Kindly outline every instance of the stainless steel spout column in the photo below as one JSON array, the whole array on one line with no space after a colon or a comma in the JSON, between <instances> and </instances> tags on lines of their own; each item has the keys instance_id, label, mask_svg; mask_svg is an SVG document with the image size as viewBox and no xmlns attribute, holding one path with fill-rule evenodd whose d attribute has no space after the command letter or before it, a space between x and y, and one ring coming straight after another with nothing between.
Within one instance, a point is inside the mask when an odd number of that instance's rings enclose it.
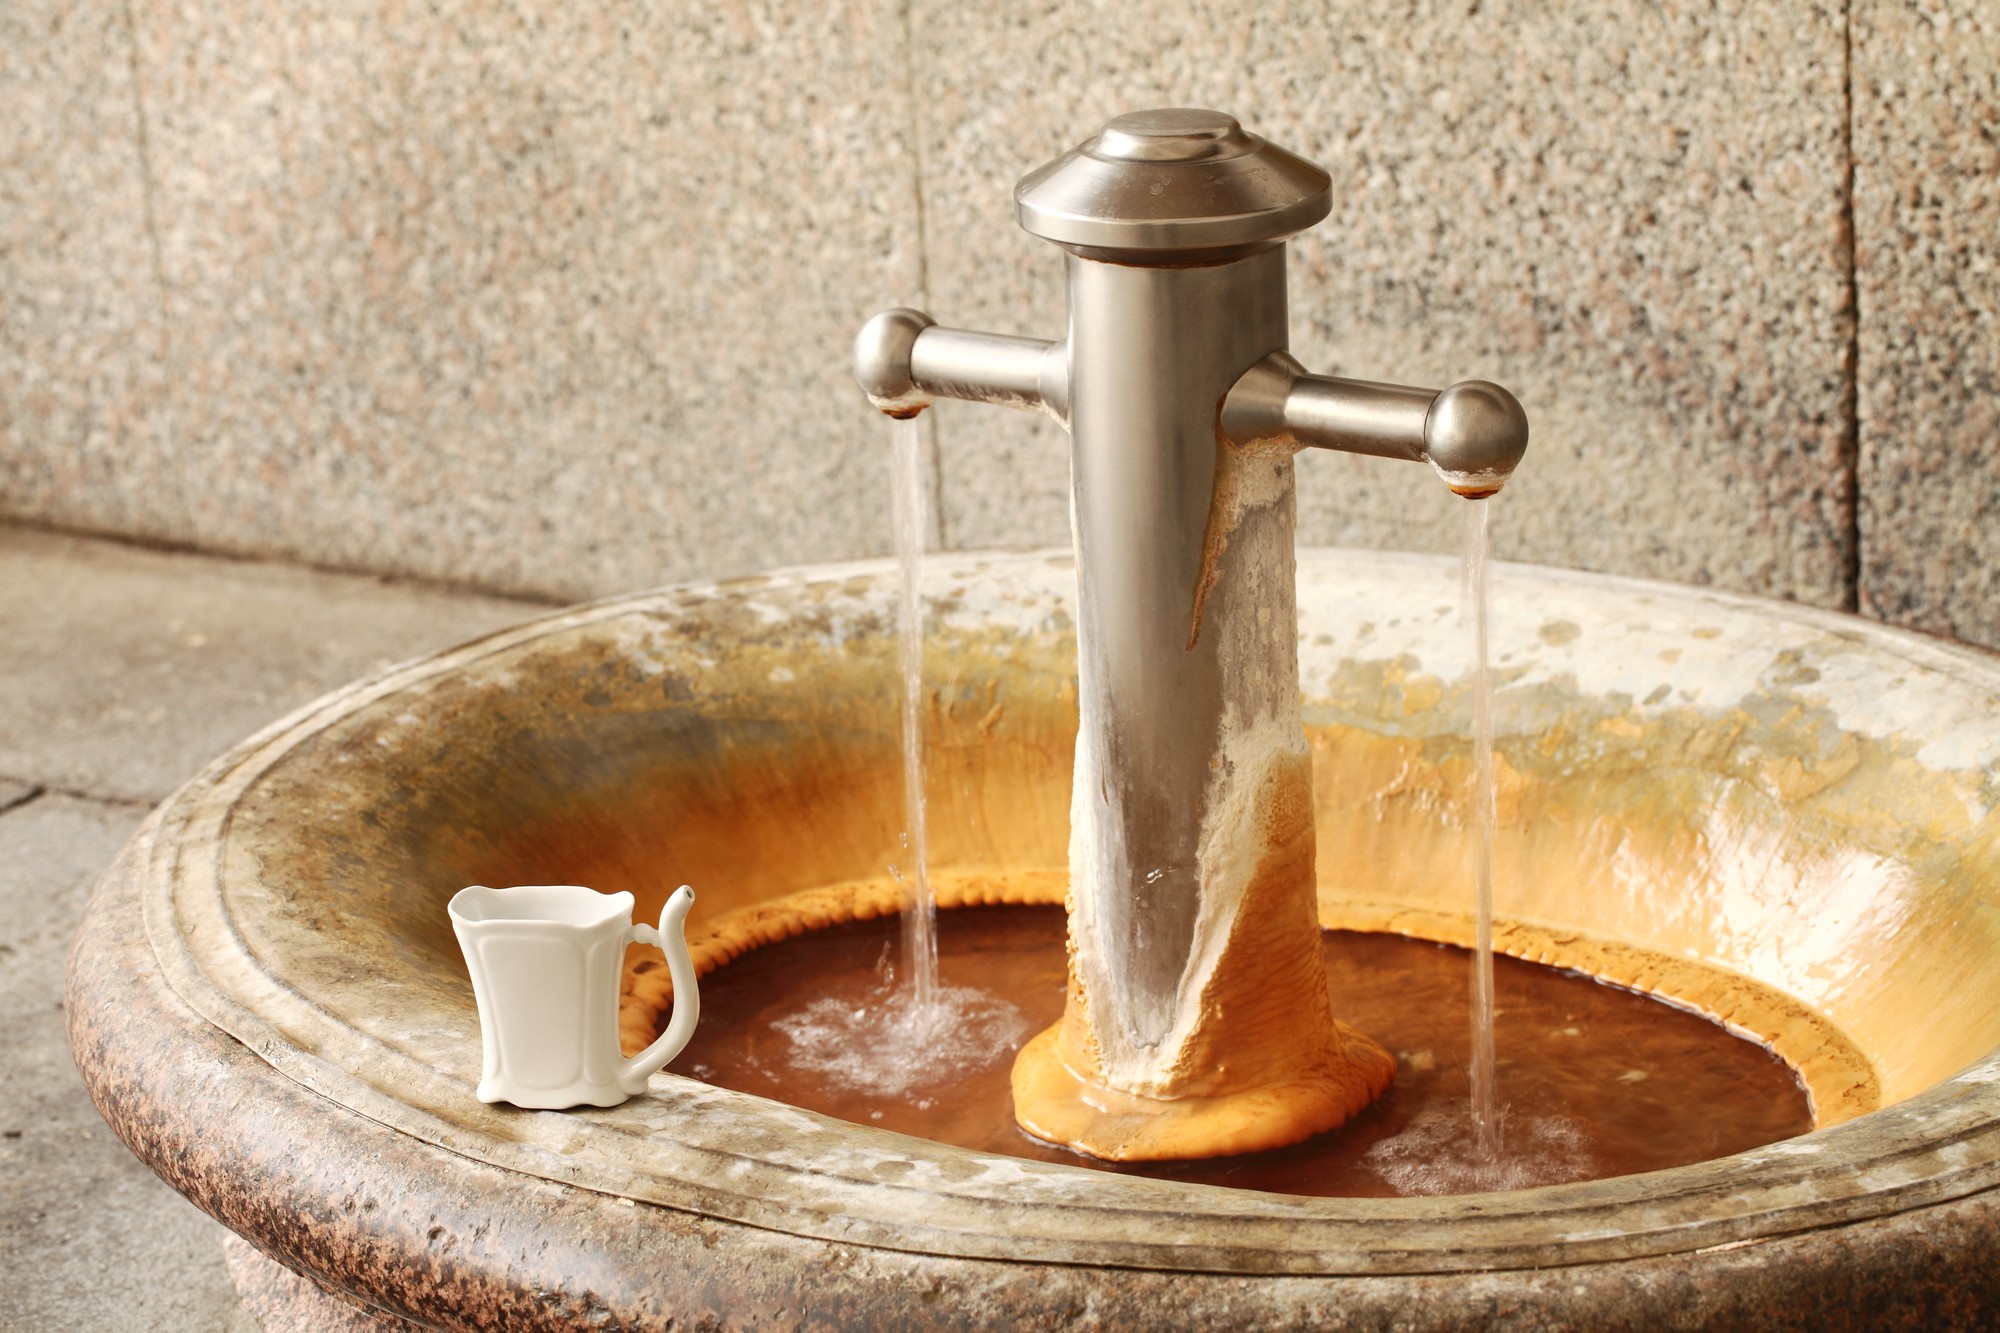
<instances>
[{"instance_id":1,"label":"stainless steel spout column","mask_svg":"<svg viewBox=\"0 0 2000 1333\"><path fill-rule=\"evenodd\" d=\"M1194 618L1218 469L1216 407L1242 372L1287 338L1284 252L1275 246L1222 264L1157 268L1072 254L1068 259L1073 514L1079 573L1080 696L1086 721L1079 745L1079 798L1072 817L1093 825L1097 836L1077 839L1096 892L1089 902L1117 1008L1099 1018L1108 1045L1156 1048L1169 1034L1201 904L1199 850L1228 700L1216 633L1200 634ZM1296 622L1289 586L1266 614L1284 625Z\"/></svg>"},{"instance_id":2,"label":"stainless steel spout column","mask_svg":"<svg viewBox=\"0 0 2000 1333\"><path fill-rule=\"evenodd\" d=\"M1095 138L1022 179L1015 192L1020 225L1067 251L1068 336L1055 344L940 328L919 311L886 311L867 324L856 344L856 376L882 411L906 416L945 396L1048 411L1071 430L1073 533L1077 552L1080 727L1071 810L1070 993L1063 1023L1023 1049L1013 1076L1017 1118L1031 1131L1103 1157L1201 1156L1279 1146L1339 1124L1387 1087L1395 1065L1383 1049L1332 1018L1321 963L1314 887L1311 764L1299 716L1293 571L1293 453L1309 444L1428 461L1461 493L1488 495L1505 481L1526 442L1526 420L1505 390L1477 383L1439 393L1311 376L1288 355L1285 240L1328 214L1332 187L1327 173L1210 111L1160 110L1117 117Z\"/></svg>"}]
</instances>

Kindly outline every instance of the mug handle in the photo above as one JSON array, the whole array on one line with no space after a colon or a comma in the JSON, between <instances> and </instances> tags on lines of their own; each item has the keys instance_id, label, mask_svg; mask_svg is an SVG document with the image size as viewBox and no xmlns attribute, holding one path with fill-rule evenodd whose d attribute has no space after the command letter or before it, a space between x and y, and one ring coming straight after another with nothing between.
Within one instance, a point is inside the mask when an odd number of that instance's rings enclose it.
<instances>
[{"instance_id":1,"label":"mug handle","mask_svg":"<svg viewBox=\"0 0 2000 1333\"><path fill-rule=\"evenodd\" d=\"M630 941L655 945L666 955L673 987L673 1005L670 1020L659 1038L620 1067L619 1082L628 1094L643 1091L646 1080L682 1051L692 1038L699 1017L700 1005L695 966L685 940L685 920L693 904L694 892L684 884L672 894L663 908L657 929L639 922L630 927Z\"/></svg>"}]
</instances>

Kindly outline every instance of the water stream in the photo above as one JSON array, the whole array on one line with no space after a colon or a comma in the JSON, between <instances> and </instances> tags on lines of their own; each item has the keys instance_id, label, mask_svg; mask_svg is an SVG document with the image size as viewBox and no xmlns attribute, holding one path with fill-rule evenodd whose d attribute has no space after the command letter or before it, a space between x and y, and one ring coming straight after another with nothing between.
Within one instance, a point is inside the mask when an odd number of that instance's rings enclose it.
<instances>
[{"instance_id":1,"label":"water stream","mask_svg":"<svg viewBox=\"0 0 2000 1333\"><path fill-rule=\"evenodd\" d=\"M1489 662L1490 595L1488 585L1490 499L1469 500L1464 551L1464 594L1473 624L1475 645L1473 719L1474 787L1472 795L1477 831L1474 847L1475 922L1472 992L1472 1038L1470 1068L1471 1111L1477 1160L1490 1166L1499 1160L1501 1108L1498 1101L1496 1069L1494 983L1492 936L1494 844L1497 824L1492 689Z\"/></svg>"},{"instance_id":2,"label":"water stream","mask_svg":"<svg viewBox=\"0 0 2000 1333\"><path fill-rule=\"evenodd\" d=\"M938 1006L939 980L936 950L936 902L929 876L923 753L923 623L921 583L927 532L923 446L919 417L892 420L892 516L894 543L900 571L898 611L899 661L902 689L901 733L905 820L904 845L907 866L890 866L891 873L903 884L903 978L909 1006L918 1013L934 1011Z\"/></svg>"},{"instance_id":3,"label":"water stream","mask_svg":"<svg viewBox=\"0 0 2000 1333\"><path fill-rule=\"evenodd\" d=\"M932 1109L940 1091L969 1072L1011 1055L1029 1033L1028 1021L1016 1005L979 988L943 985L938 964L936 896L930 875L925 793L922 575L929 526L923 434L916 418L892 422L892 529L899 566L898 603L901 750L905 824L900 859L885 868L903 889L901 954L896 962L886 945L867 976L843 994L823 996L769 1023L787 1045L783 1061L835 1088L924 1112Z\"/></svg>"}]
</instances>

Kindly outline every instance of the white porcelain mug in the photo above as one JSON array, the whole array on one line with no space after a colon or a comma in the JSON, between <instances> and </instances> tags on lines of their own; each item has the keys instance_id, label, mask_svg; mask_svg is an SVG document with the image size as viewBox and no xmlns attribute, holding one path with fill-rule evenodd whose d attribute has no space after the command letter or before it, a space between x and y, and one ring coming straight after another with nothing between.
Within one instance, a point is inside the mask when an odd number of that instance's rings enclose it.
<instances>
[{"instance_id":1,"label":"white porcelain mug","mask_svg":"<svg viewBox=\"0 0 2000 1333\"><path fill-rule=\"evenodd\" d=\"M615 1106L645 1089L648 1078L687 1046L700 1014L695 968L684 938L684 922L695 896L682 885L664 904L657 929L632 922L633 894L604 894L582 886L529 886L501 889L471 886L454 895L448 910L470 971L481 1027L484 1066L476 1094L482 1102L505 1101L526 1109L562 1109L580 1105ZM628 1061L621 1056L617 1016L621 972L628 943L653 943L667 955L674 993L672 1015L661 1037Z\"/></svg>"}]
</instances>

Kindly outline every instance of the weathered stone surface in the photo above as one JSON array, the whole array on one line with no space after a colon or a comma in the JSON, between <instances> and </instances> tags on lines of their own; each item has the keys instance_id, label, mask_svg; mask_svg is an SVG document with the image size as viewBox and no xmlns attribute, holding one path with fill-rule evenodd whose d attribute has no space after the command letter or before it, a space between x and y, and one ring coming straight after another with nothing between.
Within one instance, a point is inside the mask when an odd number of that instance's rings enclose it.
<instances>
[{"instance_id":1,"label":"weathered stone surface","mask_svg":"<svg viewBox=\"0 0 2000 1333\"><path fill-rule=\"evenodd\" d=\"M1328 168L1335 178L1334 214L1294 247L1294 348L1315 370L1433 385L1479 376L1515 387L1535 423L1530 457L1495 513L1496 547L1506 556L1725 586L1837 605L1843 600L1850 514L1844 368L1852 317L1845 274L1842 24L1828 5L1716 14L1703 7L1604 0L1559 9L1510 2L1446 14L1386 3L1238 8L1172 0L1145 8L1031 15L1010 7L920 3L913 13L932 313L945 323L1054 337L1062 331L1060 254L1012 225L1009 183L1124 109L1161 104L1213 105ZM954 544L1062 540L1066 529L1061 442L1053 425L953 403L939 411L947 530ZM1302 541L1455 549L1460 507L1423 473L1376 460L1314 455L1300 465Z\"/></svg>"},{"instance_id":2,"label":"weathered stone surface","mask_svg":"<svg viewBox=\"0 0 2000 1333\"><path fill-rule=\"evenodd\" d=\"M309 1329L316 1333L416 1333L418 1326L386 1313L374 1311L330 1293L316 1283L265 1257L241 1237L226 1232L223 1247L230 1274L249 1317L251 1311L265 1330Z\"/></svg>"},{"instance_id":3,"label":"weathered stone surface","mask_svg":"<svg viewBox=\"0 0 2000 1333\"><path fill-rule=\"evenodd\" d=\"M110 0L73 4L29 0L0 9L0 298L0 509L17 514L46 514L72 526L150 535L179 529L182 476L163 438L160 307L142 161L144 139L127 8Z\"/></svg>"},{"instance_id":4,"label":"weathered stone surface","mask_svg":"<svg viewBox=\"0 0 2000 1333\"><path fill-rule=\"evenodd\" d=\"M1386 1204L1241 1195L1022 1165L995 1175L990 1161L796 1113L751 1136L745 1129L769 1111L693 1085L658 1090L679 1124L598 1156L587 1141L653 1099L574 1116L513 1112L496 1132L427 1129L461 1151L447 1152L349 1107L355 1072L383 1075L396 1040L441 1033L412 986L402 986L404 1033L372 1041L360 1059L331 1063L336 1043L307 1037L321 1064L306 1078L293 1039L316 1022L257 1028L313 988L288 964L295 990L243 981L244 968L207 969L188 952L228 938L272 941L246 914L215 917L201 903L280 903L301 878L283 869L282 841L344 868L291 901L328 924L295 939L320 949L362 918L335 880L387 864L321 818L344 780L315 776L308 761L399 753L390 733L450 742L449 756L393 771L440 773L483 748L473 697L506 714L504 759L514 773L547 773L516 709L592 686L538 635L616 612L614 603L527 628L510 648L543 664L548 687L522 670L505 690L346 697L276 766L271 841L167 860L155 839L204 840L181 820L229 807L229 839L255 819L240 793L190 786L131 845L91 901L70 975L70 1034L98 1105L140 1156L264 1252L395 1313L441 1327L528 1329L802 1324L813 1327L1156 1327L1165 1310L1182 1323L1237 1327L1464 1327L1504 1316L1535 1326L1978 1326L2000 1302L1993 1252L1996 1166L1991 1055L1898 1105L1799 1142L1703 1166L1508 1196ZM1628 589L1609 603L1677 643L1676 619L1724 618L1746 637L1787 622L1825 632L1834 658L1865 650L1806 612ZM756 638L728 617L731 596L767 627L807 624L832 639L834 622L787 613L776 580L728 592L684 590L694 655L704 631L741 643ZM349 994L362 986L356 958L434 978L449 942L408 914L408 895L374 920L394 925L388 948L342 944L335 959ZM622 1170L640 1145L684 1157L655 1205L566 1184L607 1163ZM1991 677L1990 662L1878 629L1879 670ZM468 820L440 805L359 800L351 807L406 821L402 846L428 856ZM173 903L194 930L142 936L120 930L143 892L157 909L164 875L193 891ZM1810 963L1827 946L1813 919L1797 918L1799 947L1755 947L1844 991L1854 980ZM651 677L611 671L599 718L629 718L618 699L682 700ZM1924 899L1948 930L1983 871L1962 867ZM501 1170L489 1154L536 1140L565 1147L550 1171ZM1648 645L1580 660L1622 682L1662 658ZM969 1190L1019 1223L994 1231L947 1223ZM188 999L228 1023L246 1021L211 985L264 1012L232 1041L165 985L167 967ZM1864 676L1846 676L1842 716L1881 697ZM1780 857L1763 843L1773 898L1794 898ZM484 1113L460 1087L450 1119L439 1101L431 1127ZM513 812L528 809L491 781L464 788ZM924 1245L869 1230L888 1210ZM1676 922L1688 917L1683 895L1643 893ZM719 1215L749 1197L775 1213L765 1221ZM200 882L215 866L233 867L244 894ZM577 818L566 823L596 846L615 825ZM1875 979L1955 975L1939 969L1860 969ZM288 801L315 816L308 840L279 812ZM339 710L378 713L341 744ZM1543 584L1593 588L1600 605L1614 585L1540 574ZM1973 1003L1956 1020L1990 1033L1992 1006ZM1893 875L1875 886L1901 911L1911 886ZM778 697L805 677L756 674ZM1879 943L1867 908L1841 918ZM1834 855L1830 876L1852 881L1852 859ZM1829 679L1808 668L1769 687ZM1598 1209L1611 1226L1578 1225L1578 1211ZM1624 717L1632 695L1622 686L1606 696ZM728 717L744 718L747 695L730 692ZM783 1190L756 1162L796 1176ZM475 669L502 674L507 662L488 655ZM246 769L278 756L241 751Z\"/></svg>"},{"instance_id":5,"label":"weathered stone surface","mask_svg":"<svg viewBox=\"0 0 2000 1333\"><path fill-rule=\"evenodd\" d=\"M2000 644L2000 334L1994 315L2000 308L2000 13L1978 5L1929 6L1905 0L1870 0L1854 7L1854 203L1860 309L1858 398L1862 606L1886 619L1989 644Z\"/></svg>"},{"instance_id":6,"label":"weathered stone surface","mask_svg":"<svg viewBox=\"0 0 2000 1333\"><path fill-rule=\"evenodd\" d=\"M0 680L0 773L17 780L130 803L156 802L226 746L331 688L418 652L437 649L524 618L536 609L523 603L352 576L151 551L0 526Z\"/></svg>"},{"instance_id":7,"label":"weathered stone surface","mask_svg":"<svg viewBox=\"0 0 2000 1333\"><path fill-rule=\"evenodd\" d=\"M224 1232L134 1159L104 1124L85 1094L65 1043L62 986L65 962L89 886L142 819L136 810L58 796L45 796L0 815L0 1064L6 1091L0 1098L0 1252L7 1256L0 1280L0 1326L24 1329L223 1329L239 1308L218 1247ZM136 921L113 928L137 932Z\"/></svg>"},{"instance_id":8,"label":"weathered stone surface","mask_svg":"<svg viewBox=\"0 0 2000 1333\"><path fill-rule=\"evenodd\" d=\"M884 0L835 5L570 7L534 17L471 3L424 7L137 6L137 37L169 328L170 439L130 441L118 475L67 479L7 505L54 523L88 522L100 488L147 515L124 526L212 548L568 596L887 548L885 438L848 378L845 350L870 308L915 297L917 222L900 66L901 14ZM52 469L56 442L37 435L14 447L17 470ZM184 483L184 507L142 485L152 471Z\"/></svg>"}]
</instances>

